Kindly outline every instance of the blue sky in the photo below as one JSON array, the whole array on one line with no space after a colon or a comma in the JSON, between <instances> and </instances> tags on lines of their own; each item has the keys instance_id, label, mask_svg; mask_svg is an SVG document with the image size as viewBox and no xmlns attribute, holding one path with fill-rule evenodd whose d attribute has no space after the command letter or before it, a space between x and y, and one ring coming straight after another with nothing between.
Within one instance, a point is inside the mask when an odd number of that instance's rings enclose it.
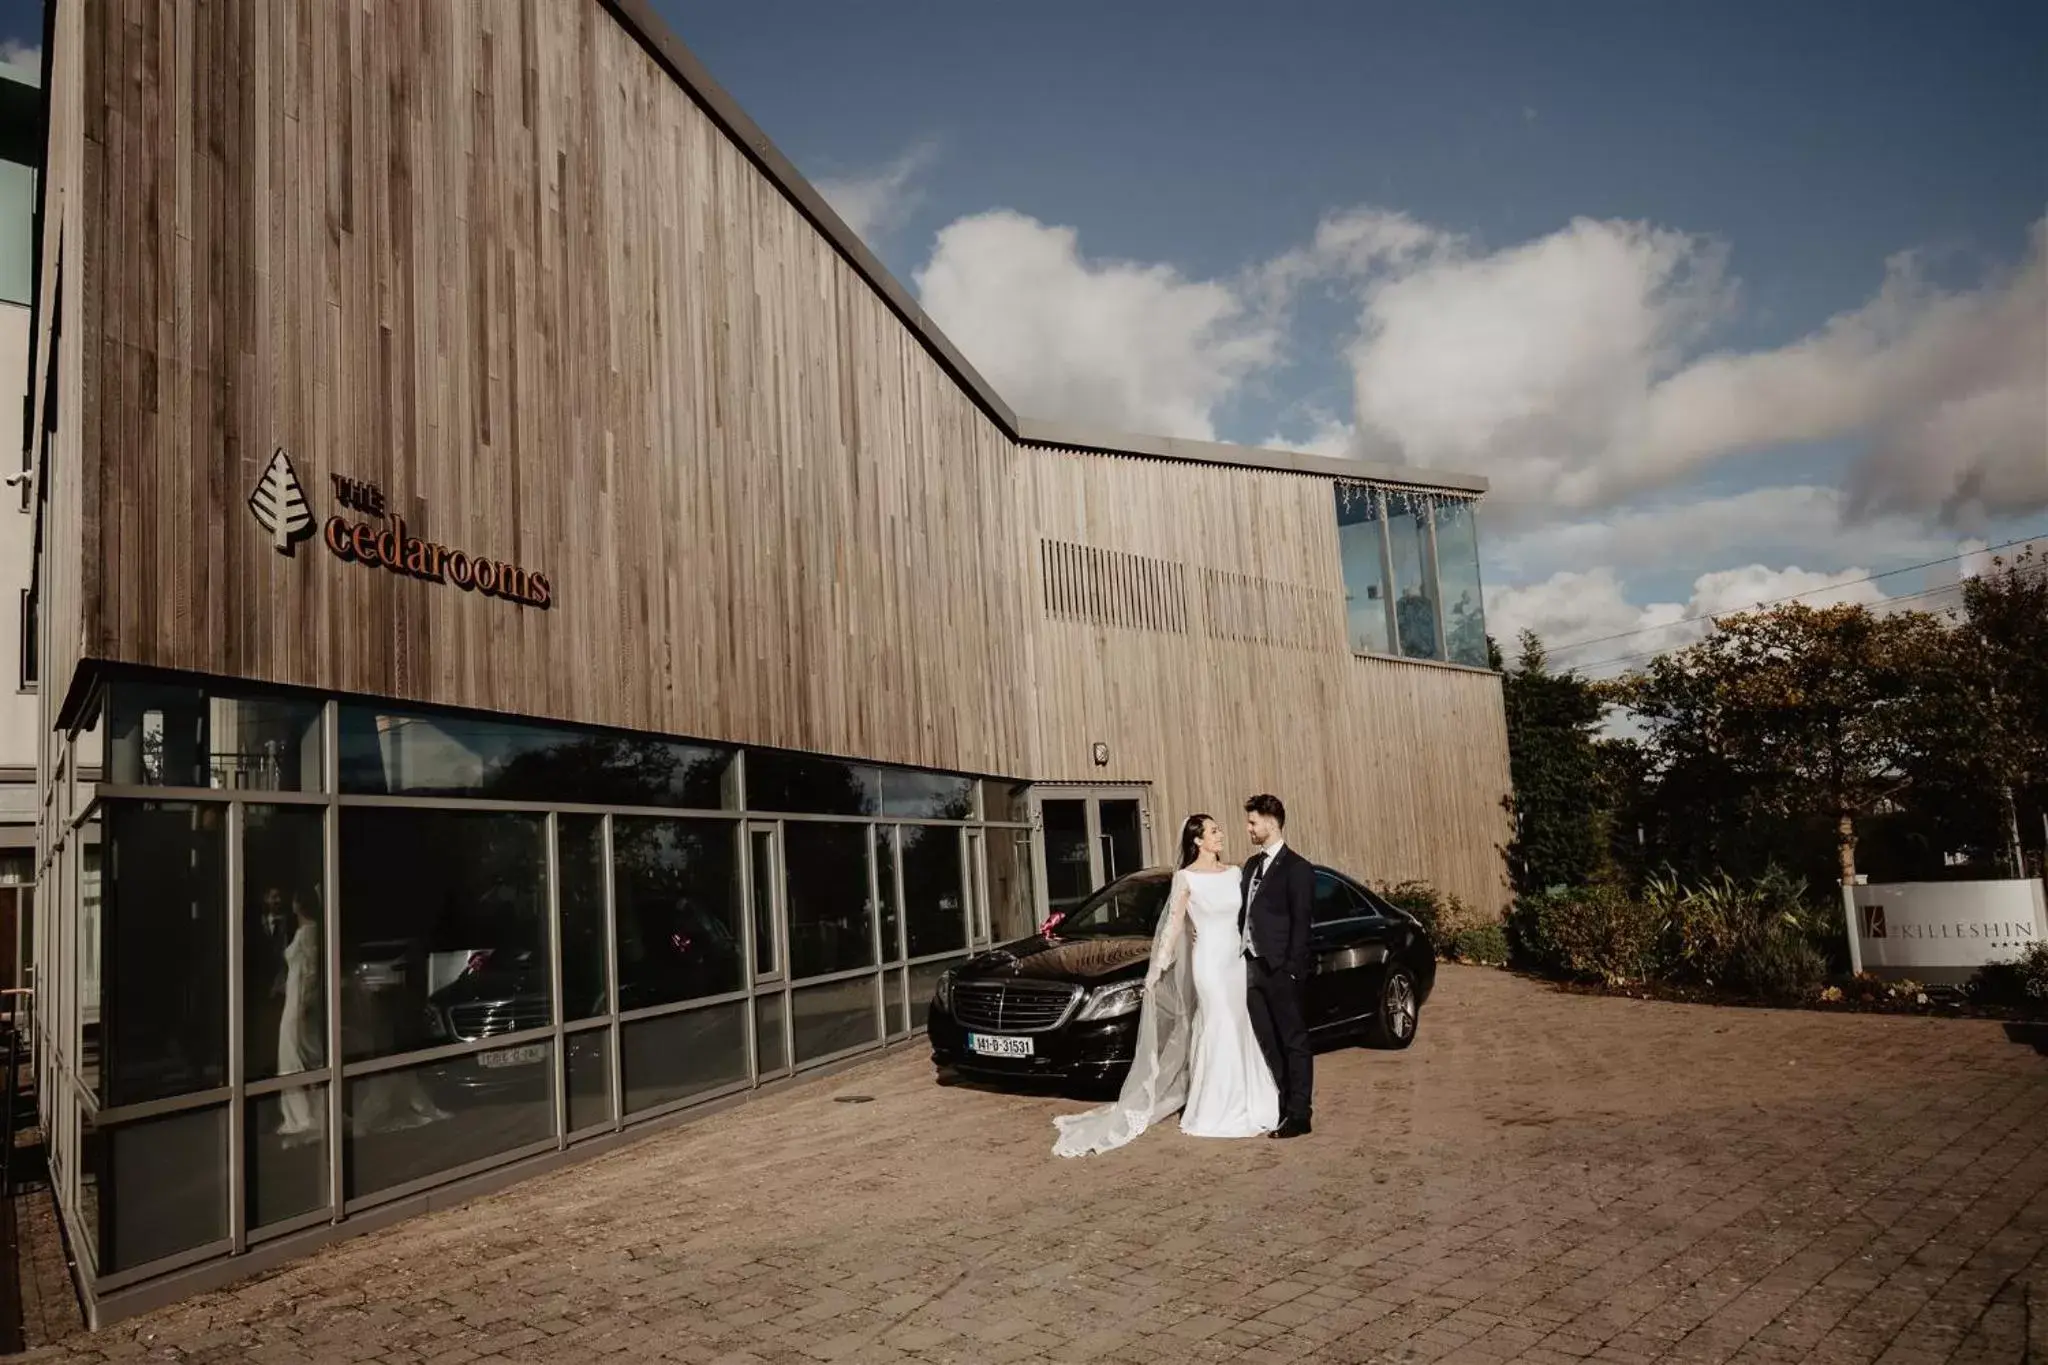
<instances>
[{"instance_id":1,"label":"blue sky","mask_svg":"<svg viewBox=\"0 0 2048 1365\"><path fill-rule=\"evenodd\" d=\"M2037 230L2048 205L2048 8L2036 4L1154 3L953 6L873 0L858 6L657 0L657 8L779 146L835 200L979 366L1022 410L1474 469L1494 479L1486 565L1499 620L1564 642L1815 588L1814 601L1906 595L1955 577L1956 564L1859 585L1851 579L2048 528L2048 309ZM1366 253L1310 266L1281 306L1265 301L1275 262L1313 252L1318 224L1348 213ZM1151 355L1121 389L1101 378L1131 353Z\"/></svg>"}]
</instances>

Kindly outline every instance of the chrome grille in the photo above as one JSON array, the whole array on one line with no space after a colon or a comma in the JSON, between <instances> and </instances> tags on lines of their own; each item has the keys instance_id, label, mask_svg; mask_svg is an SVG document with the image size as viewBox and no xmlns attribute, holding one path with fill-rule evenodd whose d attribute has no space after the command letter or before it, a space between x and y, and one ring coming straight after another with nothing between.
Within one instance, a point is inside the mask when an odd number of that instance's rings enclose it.
<instances>
[{"instance_id":1,"label":"chrome grille","mask_svg":"<svg viewBox=\"0 0 2048 1365\"><path fill-rule=\"evenodd\" d=\"M525 997L491 1002L456 1005L450 1009L450 1027L457 1037L466 1041L527 1030L548 1027L552 1022L549 1001L540 997Z\"/></svg>"},{"instance_id":2,"label":"chrome grille","mask_svg":"<svg viewBox=\"0 0 2048 1365\"><path fill-rule=\"evenodd\" d=\"M953 988L954 1016L967 1029L1009 1033L1035 1033L1048 1031L1063 1024L1083 992L1077 986L1012 980L1008 981L958 981Z\"/></svg>"}]
</instances>

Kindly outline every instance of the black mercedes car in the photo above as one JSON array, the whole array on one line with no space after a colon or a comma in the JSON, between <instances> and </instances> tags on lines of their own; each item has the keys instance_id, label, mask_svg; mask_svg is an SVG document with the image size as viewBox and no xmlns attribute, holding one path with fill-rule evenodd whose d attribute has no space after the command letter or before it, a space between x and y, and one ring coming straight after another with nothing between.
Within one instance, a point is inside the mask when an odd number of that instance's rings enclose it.
<instances>
[{"instance_id":1,"label":"black mercedes car","mask_svg":"<svg viewBox=\"0 0 2048 1365\"><path fill-rule=\"evenodd\" d=\"M1167 869L1128 874L1028 938L982 953L941 977L929 1012L928 1034L935 1066L968 1074L1099 1084L1120 1082L1131 1061L1151 942L1172 879ZM1420 1009L1434 985L1436 955L1420 922L1340 872L1317 866L1311 942L1317 969L1306 988L1305 1006L1312 1036L1319 1041L1358 1033L1379 1047L1406 1048L1414 1039Z\"/></svg>"}]
</instances>

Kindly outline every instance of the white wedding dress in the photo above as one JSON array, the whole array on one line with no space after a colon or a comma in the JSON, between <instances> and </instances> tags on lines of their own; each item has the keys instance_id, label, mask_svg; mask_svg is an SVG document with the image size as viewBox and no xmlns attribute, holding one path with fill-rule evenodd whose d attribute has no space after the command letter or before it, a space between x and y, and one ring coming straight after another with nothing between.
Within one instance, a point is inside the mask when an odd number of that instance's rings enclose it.
<instances>
[{"instance_id":1,"label":"white wedding dress","mask_svg":"<svg viewBox=\"0 0 2048 1365\"><path fill-rule=\"evenodd\" d=\"M1241 882L1236 868L1210 873L1177 872L1154 937L1153 958L1156 979L1144 997L1131 1070L1115 1103L1079 1114L1056 1117L1055 1155L1074 1157L1109 1151L1130 1142L1150 1126L1180 1109L1182 1132L1199 1137L1254 1137L1278 1124L1279 1093L1251 1026L1246 997L1246 972L1237 924Z\"/></svg>"}]
</instances>

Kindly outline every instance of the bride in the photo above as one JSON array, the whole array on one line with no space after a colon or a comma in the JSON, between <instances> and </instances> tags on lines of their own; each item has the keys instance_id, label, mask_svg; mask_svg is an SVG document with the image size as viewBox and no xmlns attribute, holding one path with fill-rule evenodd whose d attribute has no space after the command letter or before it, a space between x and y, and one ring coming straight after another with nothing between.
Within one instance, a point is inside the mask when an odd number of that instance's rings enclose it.
<instances>
[{"instance_id":1,"label":"bride","mask_svg":"<svg viewBox=\"0 0 2048 1365\"><path fill-rule=\"evenodd\" d=\"M1131 1069L1115 1103L1075 1115L1057 1117L1056 1155L1073 1157L1113 1150L1179 1109L1182 1133L1199 1137L1257 1137L1278 1125L1278 1090L1251 1025L1246 996L1247 978L1238 921L1242 895L1238 868L1222 863L1223 830L1210 816L1190 815L1181 832L1178 867L1155 934Z\"/></svg>"}]
</instances>

